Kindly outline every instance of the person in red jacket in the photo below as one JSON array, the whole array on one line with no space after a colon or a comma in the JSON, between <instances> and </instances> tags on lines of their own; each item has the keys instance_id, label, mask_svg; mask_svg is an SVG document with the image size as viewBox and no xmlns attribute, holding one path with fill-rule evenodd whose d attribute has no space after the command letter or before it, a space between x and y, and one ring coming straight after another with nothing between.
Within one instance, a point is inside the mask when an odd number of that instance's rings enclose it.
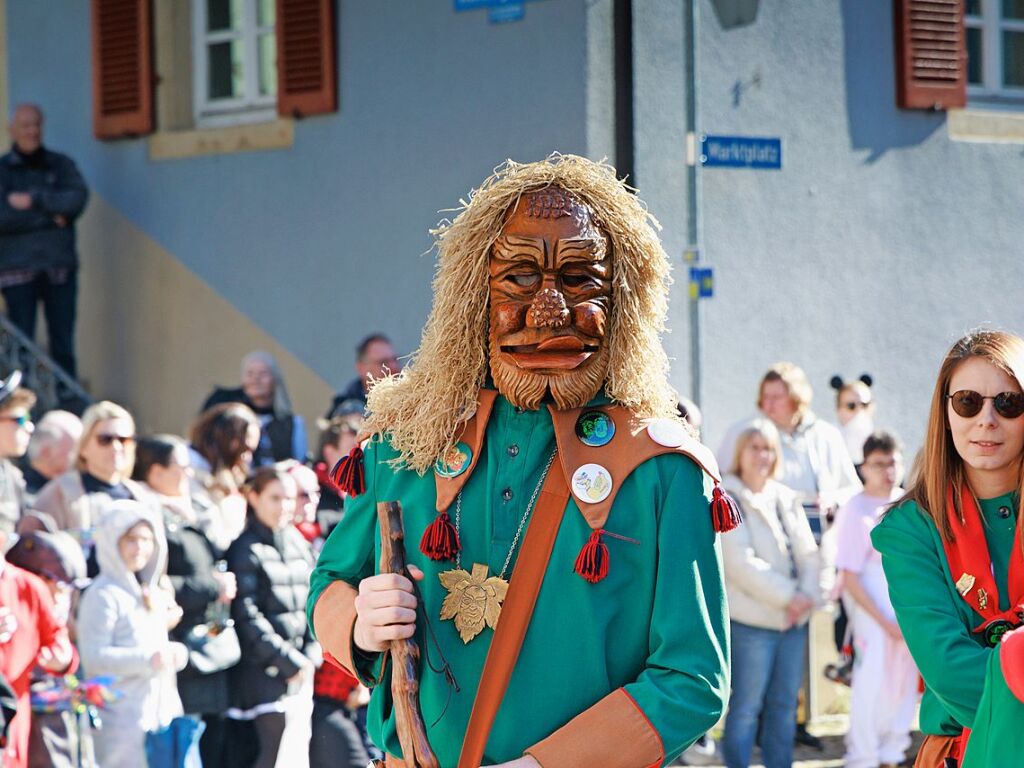
<instances>
[{"instance_id":1,"label":"person in red jacket","mask_svg":"<svg viewBox=\"0 0 1024 768\"><path fill-rule=\"evenodd\" d=\"M0 673L9 681L18 701L17 713L12 722L1 763L7 768L26 768L31 714L29 686L32 669L37 663L49 672L61 674L71 671L76 661L66 628L54 615L52 596L42 579L9 563L0 554ZM9 521L3 519L0 523L0 553L6 552L8 539L12 531Z\"/></svg>"}]
</instances>

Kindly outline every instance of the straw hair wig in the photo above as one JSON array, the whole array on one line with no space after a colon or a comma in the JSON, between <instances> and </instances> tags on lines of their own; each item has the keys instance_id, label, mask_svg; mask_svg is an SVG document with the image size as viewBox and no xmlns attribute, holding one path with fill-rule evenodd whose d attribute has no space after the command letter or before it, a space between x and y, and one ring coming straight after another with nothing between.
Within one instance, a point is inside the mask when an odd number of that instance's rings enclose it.
<instances>
[{"instance_id":1,"label":"straw hair wig","mask_svg":"<svg viewBox=\"0 0 1024 768\"><path fill-rule=\"evenodd\" d=\"M369 393L366 433L386 433L399 456L396 462L423 474L454 441L461 423L475 412L478 394L488 375L488 265L491 248L520 196L555 184L590 206L600 227L611 240L613 263L613 287L609 329L606 341L611 356L604 391L614 402L631 410L638 418L677 417L677 395L667 382L668 360L660 341L666 319L670 264L655 231L661 226L609 165L570 155L554 154L542 161L528 164L507 161L462 203L453 221L444 221L433 231L438 259L433 285L434 302L417 351L403 372L377 381Z\"/></svg>"}]
</instances>

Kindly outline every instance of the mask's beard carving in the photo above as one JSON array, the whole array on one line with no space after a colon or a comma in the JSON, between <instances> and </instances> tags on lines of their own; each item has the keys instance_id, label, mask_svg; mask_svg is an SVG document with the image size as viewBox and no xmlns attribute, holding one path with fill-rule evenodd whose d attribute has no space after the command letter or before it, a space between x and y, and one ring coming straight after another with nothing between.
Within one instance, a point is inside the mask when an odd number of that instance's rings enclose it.
<instances>
[{"instance_id":1,"label":"mask's beard carving","mask_svg":"<svg viewBox=\"0 0 1024 768\"><path fill-rule=\"evenodd\" d=\"M602 345L589 359L586 365L558 375L544 374L519 368L501 351L499 342L492 333L489 344L491 376L498 391L515 406L530 410L538 409L549 390L557 408L561 410L582 407L599 393L607 374L609 354L607 345Z\"/></svg>"}]
</instances>

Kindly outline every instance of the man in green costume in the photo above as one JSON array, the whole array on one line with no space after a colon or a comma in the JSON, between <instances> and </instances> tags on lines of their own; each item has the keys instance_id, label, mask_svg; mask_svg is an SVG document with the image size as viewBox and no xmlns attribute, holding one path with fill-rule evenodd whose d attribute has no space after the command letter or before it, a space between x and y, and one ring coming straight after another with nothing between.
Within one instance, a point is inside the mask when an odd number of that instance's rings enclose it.
<instances>
[{"instance_id":1,"label":"man in green costume","mask_svg":"<svg viewBox=\"0 0 1024 768\"><path fill-rule=\"evenodd\" d=\"M609 167L569 155L527 165L509 163L483 184L453 222L441 228L434 305L414 361L399 375L382 380L370 391L368 439L340 468L350 492L344 519L327 541L311 580L308 617L328 655L374 688L369 715L369 732L392 766L413 765L412 755L403 761L390 682L389 641L414 636L426 662L419 673L418 700L429 741L441 768L475 765L627 768L665 765L718 721L728 695L728 630L717 532L735 526L734 510L718 490L715 460L679 421L660 338L667 306L668 260L653 230L657 224ZM381 573L377 502L401 501L411 577ZM489 654L515 620L535 546L544 525L552 540L524 637ZM481 701L507 655L510 679L497 695L494 720L479 728ZM481 756L468 746L479 739Z\"/></svg>"}]
</instances>

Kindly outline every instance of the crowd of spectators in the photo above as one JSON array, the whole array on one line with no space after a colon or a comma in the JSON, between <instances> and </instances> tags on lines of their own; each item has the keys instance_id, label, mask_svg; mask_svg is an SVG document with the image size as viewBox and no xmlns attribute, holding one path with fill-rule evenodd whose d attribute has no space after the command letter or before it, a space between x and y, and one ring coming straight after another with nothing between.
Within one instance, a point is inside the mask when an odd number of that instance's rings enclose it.
<instances>
[{"instance_id":1,"label":"crowd of spectators","mask_svg":"<svg viewBox=\"0 0 1024 768\"><path fill-rule=\"evenodd\" d=\"M368 691L345 671L324 662L305 621L309 574L320 546L343 515L344 495L330 482L330 469L356 446L364 416L365 388L373 379L399 367L389 340L376 333L357 348L357 378L319 423L314 455L308 455L305 424L293 411L280 370L271 355L254 351L242 361L240 388L215 388L185 436L167 434L137 435L134 416L119 404L100 400L79 416L52 410L33 423L34 396L13 373L0 387L0 550L17 539L17 564L0 562L0 677L11 686L17 713L8 732L3 766L138 766L163 732L183 733L194 757L211 766L360 766L377 754L364 732Z\"/></svg>"},{"instance_id":2,"label":"crowd of spectators","mask_svg":"<svg viewBox=\"0 0 1024 768\"><path fill-rule=\"evenodd\" d=\"M241 387L214 389L185 437L165 433L138 437L132 414L114 402L100 401L78 416L52 410L33 425L34 396L12 375L0 389L0 536L22 539L18 562L36 574L0 565L0 591L15 573L34 596L23 617L0 607L0 670L14 689L20 720L8 736L7 765L80 765L86 753L105 768L137 765L152 736L184 721L202 764L222 766L363 766L376 752L364 733L368 691L348 673L324 661L304 619L308 576L319 547L344 513L344 496L330 480L330 469L356 446L364 416L366 391L374 379L400 368L390 341L377 333L358 344L355 377L331 402L311 455L307 455L305 426L291 406L280 369L269 354L254 351L241 362ZM748 766L756 743L768 765L790 765L797 728L797 703L807 670L808 624L814 612L832 607L839 615L838 644L859 661L853 672L853 718L847 747L851 766L903 755L916 696L916 675L885 597L884 577L867 535L884 507L901 494L902 453L893 436L875 431L870 376L846 384L835 378L837 427L811 413L811 387L801 368L780 362L766 372L757 388L757 412L729 429L717 453L727 488L743 512L745 524L722 539L732 630L732 695L720 751L728 766ZM103 724L53 705L55 689L68 701L90 685L101 693L91 705ZM11 654L11 627L29 621L38 629L29 659ZM871 428L854 463L847 446L852 434L864 435L866 419ZM899 703L879 702L877 692L884 679ZM873 715L884 703L891 715L880 733ZM684 416L699 428L700 410L686 400ZM44 552L61 567L42 565Z\"/></svg>"}]
</instances>

